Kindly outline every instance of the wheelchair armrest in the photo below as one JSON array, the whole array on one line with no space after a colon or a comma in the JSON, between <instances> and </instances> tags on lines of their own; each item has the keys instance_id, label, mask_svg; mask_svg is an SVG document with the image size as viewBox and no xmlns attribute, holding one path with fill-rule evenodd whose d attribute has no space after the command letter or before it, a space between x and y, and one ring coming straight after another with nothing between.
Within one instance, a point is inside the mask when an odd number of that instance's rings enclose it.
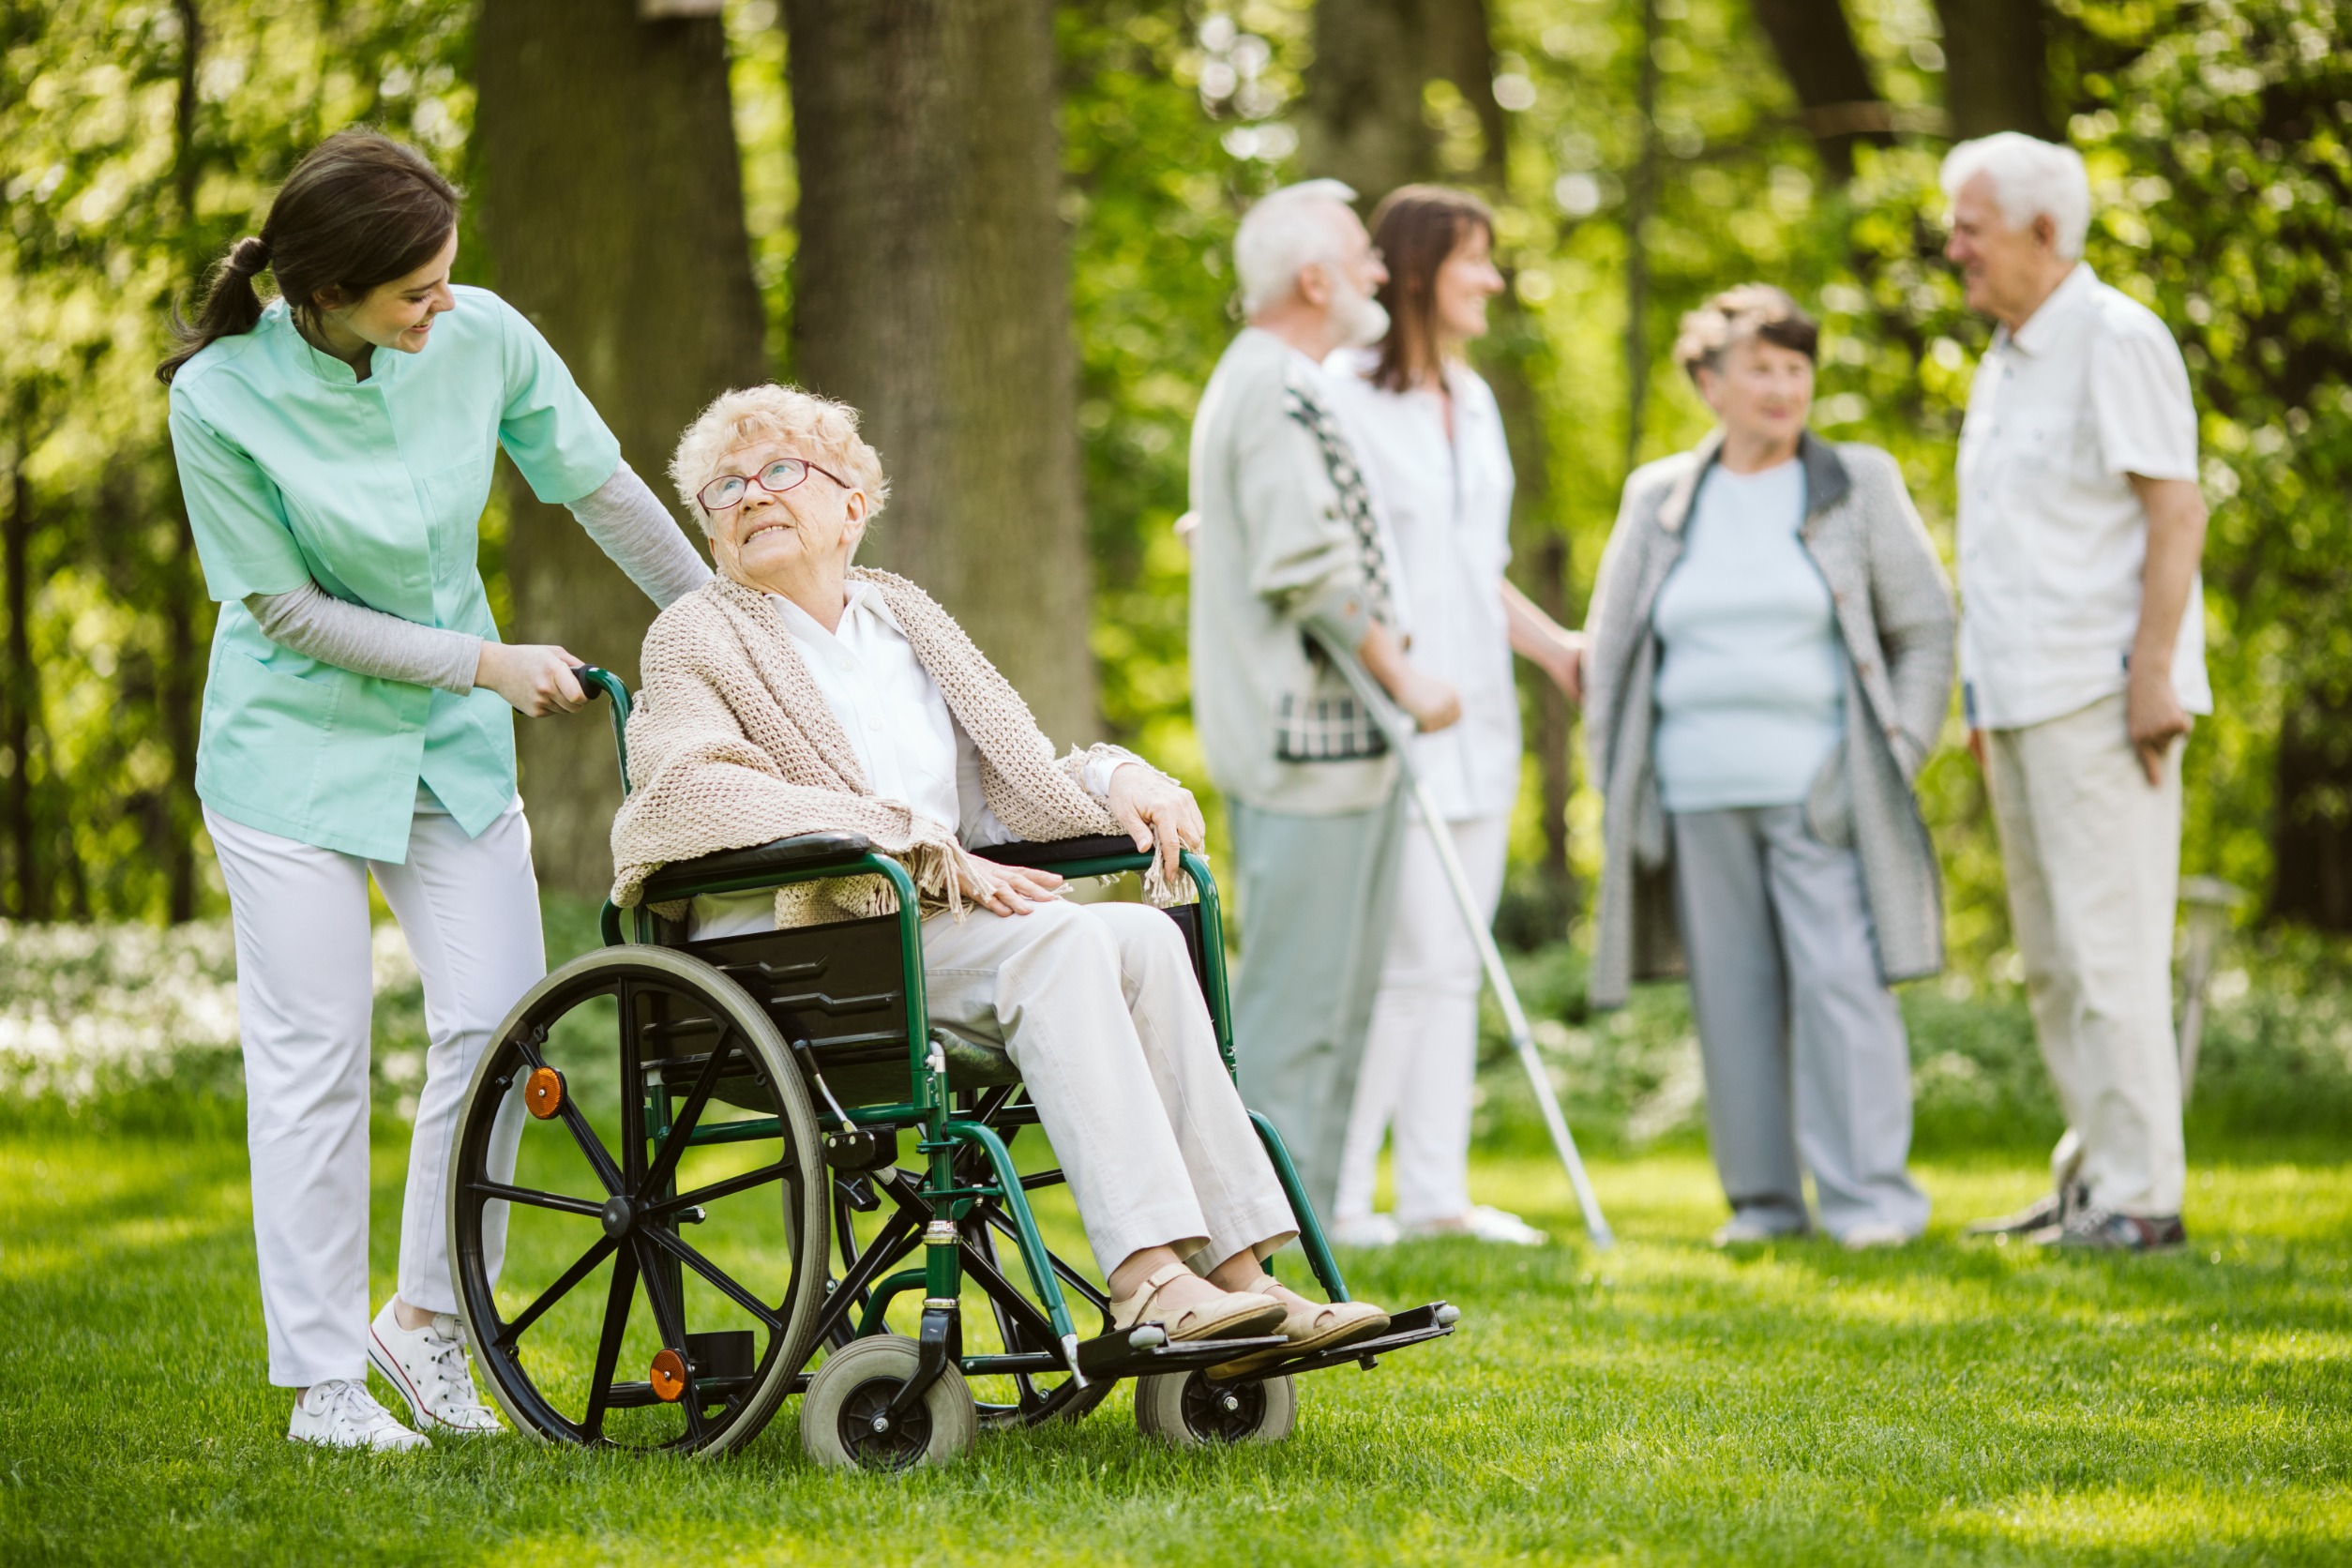
<instances>
[{"instance_id":1,"label":"wheelchair armrest","mask_svg":"<svg viewBox=\"0 0 2352 1568\"><path fill-rule=\"evenodd\" d=\"M974 855L1004 865L1043 869L1077 861L1092 861L1119 857L1148 858L1135 848L1133 840L1123 835L1103 835L1046 841L1017 841L971 851Z\"/></svg>"},{"instance_id":2,"label":"wheelchair armrest","mask_svg":"<svg viewBox=\"0 0 2352 1568\"><path fill-rule=\"evenodd\" d=\"M644 880L642 897L645 903L661 903L692 897L715 883L769 873L792 872L838 864L848 870L870 851L869 840L861 834L844 831L804 835L778 839L756 847L720 852L668 865Z\"/></svg>"}]
</instances>

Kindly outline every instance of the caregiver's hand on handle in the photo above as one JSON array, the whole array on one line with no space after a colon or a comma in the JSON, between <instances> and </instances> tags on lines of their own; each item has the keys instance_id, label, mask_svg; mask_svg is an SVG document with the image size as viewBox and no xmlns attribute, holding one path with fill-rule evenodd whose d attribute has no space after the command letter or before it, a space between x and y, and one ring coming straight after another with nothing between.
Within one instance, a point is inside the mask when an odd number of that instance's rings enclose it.
<instances>
[{"instance_id":1,"label":"caregiver's hand on handle","mask_svg":"<svg viewBox=\"0 0 2352 1568\"><path fill-rule=\"evenodd\" d=\"M1180 855L1184 849L1200 850L1205 841L1205 821L1191 792L1147 766L1127 761L1114 771L1109 781L1108 808L1139 851L1154 851L1161 878L1172 887L1181 870Z\"/></svg>"},{"instance_id":2,"label":"caregiver's hand on handle","mask_svg":"<svg viewBox=\"0 0 2352 1568\"><path fill-rule=\"evenodd\" d=\"M508 645L486 640L483 643L474 684L494 690L518 712L527 716L540 716L551 713L579 711L589 699L573 671L585 663L558 645Z\"/></svg>"}]
</instances>

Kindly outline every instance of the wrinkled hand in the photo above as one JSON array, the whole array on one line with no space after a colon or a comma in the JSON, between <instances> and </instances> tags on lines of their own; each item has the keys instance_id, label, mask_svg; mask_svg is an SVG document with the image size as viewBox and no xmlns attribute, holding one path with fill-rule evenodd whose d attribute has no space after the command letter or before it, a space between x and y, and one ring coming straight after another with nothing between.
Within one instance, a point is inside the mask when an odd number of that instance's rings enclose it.
<instances>
[{"instance_id":1,"label":"wrinkled hand","mask_svg":"<svg viewBox=\"0 0 2352 1568\"><path fill-rule=\"evenodd\" d=\"M1161 880L1172 887L1181 870L1180 854L1184 849L1200 850L1205 841L1205 822L1192 792L1147 766L1130 762L1121 764L1112 774L1108 788L1108 810L1139 851L1155 852Z\"/></svg>"},{"instance_id":2,"label":"wrinkled hand","mask_svg":"<svg viewBox=\"0 0 2352 1568\"><path fill-rule=\"evenodd\" d=\"M518 712L527 716L540 716L553 712L577 712L589 700L572 670L585 663L558 645L507 645L487 640L483 641L474 685L494 690Z\"/></svg>"},{"instance_id":3,"label":"wrinkled hand","mask_svg":"<svg viewBox=\"0 0 2352 1568\"><path fill-rule=\"evenodd\" d=\"M964 898L993 913L1003 916L1027 915L1034 907L1053 900L1066 880L1058 874L1038 868L1001 866L974 857L968 870L957 872L958 887Z\"/></svg>"},{"instance_id":4,"label":"wrinkled hand","mask_svg":"<svg viewBox=\"0 0 2352 1568\"><path fill-rule=\"evenodd\" d=\"M2167 752L2174 741L2191 732L2191 719L2177 699L2168 669L2143 668L2136 659L2127 686L2127 732L2151 787L2162 783Z\"/></svg>"},{"instance_id":5,"label":"wrinkled hand","mask_svg":"<svg viewBox=\"0 0 2352 1568\"><path fill-rule=\"evenodd\" d=\"M1410 669L1404 671L1391 694L1399 706L1415 720L1418 730L1424 732L1441 731L1457 722L1463 714L1458 693L1449 683Z\"/></svg>"}]
</instances>

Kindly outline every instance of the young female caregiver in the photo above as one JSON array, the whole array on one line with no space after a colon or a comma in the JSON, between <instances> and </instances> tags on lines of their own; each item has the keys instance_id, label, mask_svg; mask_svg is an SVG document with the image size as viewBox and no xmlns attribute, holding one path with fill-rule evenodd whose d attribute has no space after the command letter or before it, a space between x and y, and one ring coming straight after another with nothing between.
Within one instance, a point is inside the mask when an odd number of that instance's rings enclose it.
<instances>
[{"instance_id":1,"label":"young female caregiver","mask_svg":"<svg viewBox=\"0 0 2352 1568\"><path fill-rule=\"evenodd\" d=\"M209 592L221 604L206 683L196 784L233 906L258 1257L271 1382L298 1389L288 1437L323 1445L394 1450L429 1445L369 1396L365 1369L372 1361L425 1428L495 1432L457 1334L441 1190L459 1102L475 1063L510 1005L545 972L541 927L508 715L573 711L585 701L564 648L501 644L475 565L478 524L501 445L542 500L567 505L609 555L661 605L700 585L707 571L538 332L491 293L450 285L459 195L415 150L369 132L344 132L309 153L276 197L262 233L233 247L182 349L161 366L179 473ZM430 1045L411 1148L396 1296L368 1321L369 1072L371 974L367 879L372 873L407 938L423 980ZM263 308L250 279L267 266L282 296Z\"/></svg>"}]
</instances>

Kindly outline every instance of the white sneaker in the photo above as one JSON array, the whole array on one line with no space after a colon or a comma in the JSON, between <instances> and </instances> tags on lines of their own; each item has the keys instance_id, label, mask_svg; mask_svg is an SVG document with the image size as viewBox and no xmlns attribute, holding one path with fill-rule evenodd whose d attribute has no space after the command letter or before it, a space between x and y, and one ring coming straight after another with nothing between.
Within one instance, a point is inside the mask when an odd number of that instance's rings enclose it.
<instances>
[{"instance_id":1,"label":"white sneaker","mask_svg":"<svg viewBox=\"0 0 2352 1568\"><path fill-rule=\"evenodd\" d=\"M288 1440L331 1448L366 1449L377 1452L403 1452L431 1447L428 1438L400 1425L369 1392L362 1381L337 1379L312 1385L295 1401L288 1429Z\"/></svg>"},{"instance_id":2,"label":"white sneaker","mask_svg":"<svg viewBox=\"0 0 2352 1568\"><path fill-rule=\"evenodd\" d=\"M1437 1239L1464 1238L1502 1244L1541 1245L1548 1242L1547 1234L1526 1224L1519 1216L1486 1205L1478 1205L1452 1220L1415 1223L1404 1232L1412 1239Z\"/></svg>"},{"instance_id":3,"label":"white sneaker","mask_svg":"<svg viewBox=\"0 0 2352 1568\"><path fill-rule=\"evenodd\" d=\"M1326 1231L1327 1239L1332 1244L1353 1248L1379 1248L1392 1246L1400 1239L1400 1229L1393 1216L1386 1214L1371 1213L1336 1220Z\"/></svg>"},{"instance_id":4,"label":"white sneaker","mask_svg":"<svg viewBox=\"0 0 2352 1568\"><path fill-rule=\"evenodd\" d=\"M388 1302L370 1325L368 1354L370 1364L386 1379L406 1401L418 1426L464 1434L495 1433L503 1429L496 1414L479 1401L456 1315L437 1313L426 1326L413 1331L400 1327L393 1304Z\"/></svg>"},{"instance_id":5,"label":"white sneaker","mask_svg":"<svg viewBox=\"0 0 2352 1568\"><path fill-rule=\"evenodd\" d=\"M1867 1222L1849 1229L1837 1237L1842 1247L1851 1251L1898 1248L1907 1244L1913 1237L1905 1228L1892 1222Z\"/></svg>"}]
</instances>

